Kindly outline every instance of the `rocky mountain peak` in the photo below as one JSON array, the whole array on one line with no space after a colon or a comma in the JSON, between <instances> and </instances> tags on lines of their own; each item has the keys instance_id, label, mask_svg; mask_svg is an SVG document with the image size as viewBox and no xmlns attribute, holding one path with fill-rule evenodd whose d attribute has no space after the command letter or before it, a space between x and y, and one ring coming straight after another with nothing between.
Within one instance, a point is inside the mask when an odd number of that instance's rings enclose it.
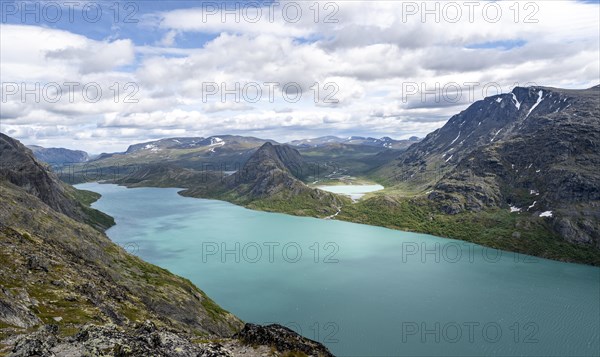
<instances>
[{"instance_id":1,"label":"rocky mountain peak","mask_svg":"<svg viewBox=\"0 0 600 357\"><path fill-rule=\"evenodd\" d=\"M600 199L600 176L594 169L600 164L600 112L598 86L582 90L537 87L516 87L512 92L489 97L476 102L460 113L454 116L441 128L430 134L421 142L413 145L394 162L392 182L410 181L412 185L420 185L431 200L440 203L443 211L452 214L468 211L502 208L514 213L526 212L552 225L555 232L568 241L600 246L597 206Z\"/></svg>"},{"instance_id":2,"label":"rocky mountain peak","mask_svg":"<svg viewBox=\"0 0 600 357\"><path fill-rule=\"evenodd\" d=\"M267 175L272 175L274 171L277 171L288 174L296 178L301 175L302 169L304 165L304 160L298 151L287 145L275 145L267 141L252 155L244 165L241 171L236 175L239 181L253 181L262 176Z\"/></svg>"},{"instance_id":3,"label":"rocky mountain peak","mask_svg":"<svg viewBox=\"0 0 600 357\"><path fill-rule=\"evenodd\" d=\"M414 162L421 160L425 157L435 159L442 165L453 165L457 163L475 148L505 140L523 133L536 131L543 122L539 118L551 119L560 116L565 111L570 112L575 104L588 99L594 89L584 90L569 90L546 87L515 87L512 92L488 97L474 103L466 109L450 118L444 126L430 134L421 142L412 146L406 153L400 156L400 164Z\"/></svg>"}]
</instances>

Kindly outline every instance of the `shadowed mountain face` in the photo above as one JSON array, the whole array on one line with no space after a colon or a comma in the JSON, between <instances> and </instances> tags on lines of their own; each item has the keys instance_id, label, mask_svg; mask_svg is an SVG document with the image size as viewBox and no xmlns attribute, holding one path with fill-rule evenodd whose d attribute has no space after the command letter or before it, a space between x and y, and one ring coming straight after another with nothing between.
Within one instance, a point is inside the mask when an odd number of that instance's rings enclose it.
<instances>
[{"instance_id":1,"label":"shadowed mountain face","mask_svg":"<svg viewBox=\"0 0 600 357\"><path fill-rule=\"evenodd\" d=\"M37 197L54 209L70 216L74 216L75 208L75 204L67 198L65 187L61 184L59 180L34 158L32 152L19 142L3 134L0 134L0 165L2 178L24 189L29 193Z\"/></svg>"},{"instance_id":2,"label":"shadowed mountain face","mask_svg":"<svg viewBox=\"0 0 600 357\"><path fill-rule=\"evenodd\" d=\"M71 150L63 148L46 148L39 146L33 145L27 146L33 153L36 158L41 161L50 164L57 164L57 165L78 163L87 162L89 159L89 155L85 151L75 150Z\"/></svg>"},{"instance_id":3,"label":"shadowed mountain face","mask_svg":"<svg viewBox=\"0 0 600 357\"><path fill-rule=\"evenodd\" d=\"M597 169L600 165L600 86L584 90L568 90L543 87L515 88L511 93L494 96L475 103L459 114L452 117L444 127L430 134L421 142L414 145L380 171L390 183L416 185L427 191L429 199L440 203L445 213L454 214L464 211L478 211L488 208L511 208L517 214L529 214L545 217L562 237L569 241L600 246L600 173Z\"/></svg>"}]
</instances>

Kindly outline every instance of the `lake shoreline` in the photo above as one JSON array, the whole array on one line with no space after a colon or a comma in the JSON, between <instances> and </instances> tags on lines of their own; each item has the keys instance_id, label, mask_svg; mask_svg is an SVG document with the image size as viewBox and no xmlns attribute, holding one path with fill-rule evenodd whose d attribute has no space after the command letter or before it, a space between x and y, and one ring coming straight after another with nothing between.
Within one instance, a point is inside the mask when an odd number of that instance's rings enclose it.
<instances>
[{"instance_id":1,"label":"lake shoreline","mask_svg":"<svg viewBox=\"0 0 600 357\"><path fill-rule=\"evenodd\" d=\"M553 345L553 340L562 341L555 326L567 328L568 324L542 309L539 300L515 293L546 278L552 281L538 287L543 295L570 294L580 291L594 291L593 277L600 273L598 268L577 264L569 264L499 251L457 240L338 220L327 220L284 214L270 215L225 201L212 199L185 200L178 189L158 190L151 188L132 190L122 186L107 186L95 207L114 215L118 224L106 233L117 243L137 242L140 257L190 279L204 290L224 307L246 321L259 323L278 322L303 332L310 339L314 323L322 329L330 322L336 323L338 343L325 343L335 354L350 355L357 350L364 354L393 355L400 347L408 355L437 355L441 346L457 355L486 355L486 347L463 344L424 346L414 339L402 345L397 343L402 321L422 321L426 322L467 319L475 301L496 301L507 310L497 315L481 315L481 322L493 322L512 315L515 306L528 306L529 314L510 322L526 325L531 319L547 334L550 328L552 339L543 343ZM202 243L221 249L223 244L230 250L240 243L240 262L233 261L235 255L222 256L201 253ZM454 302L455 279L485 279L478 283L470 282L464 296ZM302 260L293 263L293 255L282 261L281 248L287 244L297 245L303 252ZM463 314L447 317L448 311L438 299L452 303L455 308L467 302ZM262 259L256 262L243 251L257 246L263 247ZM263 243L278 242L274 263L269 263L267 251ZM462 259L456 262L448 251L457 247L464 247ZM554 285L573 284L582 280L587 282L577 288L554 290ZM499 345L504 355L510 355L514 345L507 340ZM437 247L438 262L432 254L423 256L421 252ZM320 249L319 263L314 263L315 241ZM416 254L401 253L408 248L418 249ZM146 208L136 217L131 216L140 206ZM369 340L356 336L353 331L361 331ZM337 243L338 249L333 251L327 242ZM501 324L501 328L508 333L511 325ZM577 344L580 354L586 355L585 348ZM511 278L499 276L511 272L517 276ZM321 331L320 339L334 330ZM374 304L364 304L365 299L375 299ZM403 304L388 305L400 298ZM325 262L326 257L338 262L331 264ZM244 292L245 299L237 299L240 291ZM554 344L553 351L560 351L562 347ZM406 285L414 286L410 291L405 290ZM93 191L92 186L82 187Z\"/></svg>"},{"instance_id":2,"label":"lake shoreline","mask_svg":"<svg viewBox=\"0 0 600 357\"><path fill-rule=\"evenodd\" d=\"M348 198L350 205L343 205L329 214L320 216L275 209L268 207L256 207L251 203L245 204L221 197L186 195L190 188L163 186L141 185L130 185L107 181L98 183L113 184L129 188L151 187L168 188L177 188L179 196L224 201L251 210L263 212L277 213L301 217L307 217L348 222L375 227L381 227L397 231L427 234L448 239L478 244L484 247L506 251L516 254L522 254L554 261L573 263L590 266L600 266L600 250L591 253L581 246L581 252L574 256L563 256L561 252L566 249L571 249L574 246L560 240L549 239L548 243L556 244L548 251L540 250L535 245L531 247L518 245L528 242L525 237L515 238L511 236L512 226L517 225L510 220L521 218L508 215L502 210L493 210L476 213L467 212L452 216L439 213L435 209L424 204L419 205L425 209L419 214L428 217L439 217L424 225L414 222L402 220L401 226L389 220L382 221L377 218L381 211L378 207L373 214L365 214L365 209L372 199L385 200L387 196L376 193L369 193L366 199L352 201ZM490 240L483 236L487 231L491 222L496 225L503 223L500 227L511 232L503 234L511 238L506 241L497 241L500 235L492 236ZM397 217L403 217L408 214L402 204L393 201L389 204L384 202L388 209L401 208ZM538 234L535 230L532 237L537 241L537 236L548 234L544 231ZM473 222L468 231L465 222L469 221ZM330 193L342 197L348 197L334 193ZM443 219L454 219L448 222Z\"/></svg>"}]
</instances>

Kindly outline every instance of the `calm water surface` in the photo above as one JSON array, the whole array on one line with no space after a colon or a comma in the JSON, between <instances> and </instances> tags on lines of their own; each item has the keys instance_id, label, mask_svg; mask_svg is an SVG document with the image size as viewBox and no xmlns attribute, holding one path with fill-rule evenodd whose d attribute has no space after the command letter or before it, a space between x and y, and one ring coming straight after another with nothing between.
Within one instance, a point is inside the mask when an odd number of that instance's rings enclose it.
<instances>
[{"instance_id":1,"label":"calm water surface","mask_svg":"<svg viewBox=\"0 0 600 357\"><path fill-rule=\"evenodd\" d=\"M600 354L599 330L600 320L600 269L582 265L562 263L495 250L459 241L356 224L252 211L225 202L180 197L177 189L147 188L128 189L117 186L91 183L77 186L104 195L93 206L115 217L116 223L107 233L112 240L144 259L191 280L222 306L246 321L260 323L278 322L325 344L338 356L523 356L596 356Z\"/></svg>"},{"instance_id":2,"label":"calm water surface","mask_svg":"<svg viewBox=\"0 0 600 357\"><path fill-rule=\"evenodd\" d=\"M349 196L354 200L358 200L367 193L372 192L378 191L384 189L384 187L380 185L376 184L374 185L329 185L317 186L319 189L330 192Z\"/></svg>"}]
</instances>

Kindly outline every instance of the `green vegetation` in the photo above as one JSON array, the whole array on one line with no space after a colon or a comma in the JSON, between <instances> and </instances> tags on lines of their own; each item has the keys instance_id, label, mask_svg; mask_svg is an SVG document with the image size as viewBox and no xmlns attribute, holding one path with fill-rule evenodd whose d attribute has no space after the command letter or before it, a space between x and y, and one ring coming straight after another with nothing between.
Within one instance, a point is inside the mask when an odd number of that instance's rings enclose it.
<instances>
[{"instance_id":1,"label":"green vegetation","mask_svg":"<svg viewBox=\"0 0 600 357\"><path fill-rule=\"evenodd\" d=\"M199 292L202 294L203 299L201 302L202 305L213 319L218 320L224 320L224 316L228 314L226 310L223 309L218 305L203 292Z\"/></svg>"},{"instance_id":2,"label":"green vegetation","mask_svg":"<svg viewBox=\"0 0 600 357\"><path fill-rule=\"evenodd\" d=\"M3 200L21 202L14 206L0 206L0 266L0 284L6 293L2 300L19 307L23 304L45 324L59 325L59 334L66 336L74 334L85 324L124 323L150 321L157 325L197 334L227 336L239 330L244 325L241 321L218 306L188 280L175 276L166 270L145 262L118 247L99 231L44 206L38 199L10 186L0 186ZM35 319L21 312L22 308L14 308L23 323L36 324ZM78 197L89 204L97 195L78 192ZM0 326L0 333L10 335L17 333L9 326ZM32 332L40 326L34 326Z\"/></svg>"},{"instance_id":3,"label":"green vegetation","mask_svg":"<svg viewBox=\"0 0 600 357\"><path fill-rule=\"evenodd\" d=\"M92 191L86 190L73 189L71 192L72 194L72 198L87 207L89 207L95 202L102 197L101 196L101 195L97 193Z\"/></svg>"},{"instance_id":4,"label":"green vegetation","mask_svg":"<svg viewBox=\"0 0 600 357\"><path fill-rule=\"evenodd\" d=\"M378 195L370 199L364 200L352 205L345 205L337 219L407 231L422 233L466 241L494 248L551 259L589 264L600 266L600 250L585 246L580 246L566 242L553 231L545 219L524 213L518 214L499 209L495 209L479 212L465 212L454 215L444 214L431 202L423 198L397 198L385 195Z\"/></svg>"},{"instance_id":5,"label":"green vegetation","mask_svg":"<svg viewBox=\"0 0 600 357\"><path fill-rule=\"evenodd\" d=\"M80 190L69 186L68 191L72 199L80 204L84 215L84 221L93 227L97 227L102 229L106 229L116 224L115 223L114 218L98 210L91 208L91 205L102 196L98 193L86 190Z\"/></svg>"},{"instance_id":6,"label":"green vegetation","mask_svg":"<svg viewBox=\"0 0 600 357\"><path fill-rule=\"evenodd\" d=\"M286 198L272 198L258 199L253 201L245 202L244 206L252 209L270 212L277 212L300 216L306 216L322 218L335 214L338 211L333 207L326 206L324 207L318 207L315 203L315 199L306 195L299 195ZM340 201L349 203L350 200L340 196Z\"/></svg>"},{"instance_id":7,"label":"green vegetation","mask_svg":"<svg viewBox=\"0 0 600 357\"><path fill-rule=\"evenodd\" d=\"M86 215L85 223L86 223L94 227L100 226L101 227L108 228L116 224L114 218L102 212L92 208L84 207L83 210Z\"/></svg>"}]
</instances>

